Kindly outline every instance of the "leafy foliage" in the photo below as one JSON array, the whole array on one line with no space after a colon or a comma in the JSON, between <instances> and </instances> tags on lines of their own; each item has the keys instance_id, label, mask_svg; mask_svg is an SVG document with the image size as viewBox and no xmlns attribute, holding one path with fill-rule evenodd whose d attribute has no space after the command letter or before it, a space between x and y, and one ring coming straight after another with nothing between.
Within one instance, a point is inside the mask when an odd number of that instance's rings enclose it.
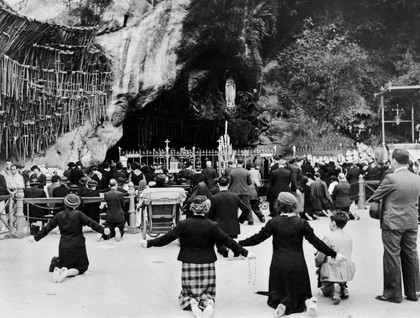
<instances>
[{"instance_id":1,"label":"leafy foliage","mask_svg":"<svg viewBox=\"0 0 420 318\"><path fill-rule=\"evenodd\" d=\"M369 63L368 53L352 40L348 32L343 26L332 23L325 25L315 26L311 18L304 20L304 28L300 37L278 54L278 76L280 88L279 93L280 108L289 112L297 107L301 109L305 114L317 120L329 123L332 129L336 129L355 139L360 138L359 128L356 132L352 128L357 127L365 129L372 124L371 120L376 107L371 93L377 82L369 75L375 70ZM295 103L289 103L291 99Z\"/></svg>"}]
</instances>

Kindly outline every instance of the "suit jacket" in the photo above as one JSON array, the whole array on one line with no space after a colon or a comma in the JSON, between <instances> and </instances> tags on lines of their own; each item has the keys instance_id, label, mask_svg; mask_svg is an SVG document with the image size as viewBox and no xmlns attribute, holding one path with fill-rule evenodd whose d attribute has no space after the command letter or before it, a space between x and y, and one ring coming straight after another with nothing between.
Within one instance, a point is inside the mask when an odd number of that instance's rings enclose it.
<instances>
[{"instance_id":1,"label":"suit jacket","mask_svg":"<svg viewBox=\"0 0 420 318\"><path fill-rule=\"evenodd\" d=\"M224 232L223 232L218 224L201 215L195 215L191 217L181 221L171 230L164 235L152 240L148 240L148 247L157 246L163 246L168 244L178 238L180 239L180 251L178 256L178 260L187 263L201 264L206 263L214 263L217 259L214 248L215 242L230 248L236 253L238 253L246 257L248 255L248 251L243 248Z\"/></svg>"},{"instance_id":2,"label":"suit jacket","mask_svg":"<svg viewBox=\"0 0 420 318\"><path fill-rule=\"evenodd\" d=\"M124 212L124 208L125 202L123 197L124 193L114 189L110 189L109 191L104 193L104 197L107 204L106 221L107 222L116 223L120 223L125 222Z\"/></svg>"},{"instance_id":3,"label":"suit jacket","mask_svg":"<svg viewBox=\"0 0 420 318\"><path fill-rule=\"evenodd\" d=\"M303 192L302 183L303 174L301 169L299 166L295 165L291 167L291 191L295 193L298 190L302 192Z\"/></svg>"},{"instance_id":4,"label":"suit jacket","mask_svg":"<svg viewBox=\"0 0 420 318\"><path fill-rule=\"evenodd\" d=\"M379 186L375 191L370 201L378 201L382 199L383 206L381 220L381 229L396 230L418 229L418 211L416 206L418 202L420 194L420 176L413 174L405 168L403 168L391 174L387 174Z\"/></svg>"},{"instance_id":5,"label":"suit jacket","mask_svg":"<svg viewBox=\"0 0 420 318\"><path fill-rule=\"evenodd\" d=\"M243 223L246 219L247 214L252 211L247 210L247 206L242 202L238 194L234 193L230 191L222 191L212 196L211 201L211 206L209 211L206 216L212 220L217 222L220 226L223 231L230 235L236 235L240 234L240 229L239 220ZM238 207L243 211L238 221Z\"/></svg>"},{"instance_id":6,"label":"suit jacket","mask_svg":"<svg viewBox=\"0 0 420 318\"><path fill-rule=\"evenodd\" d=\"M36 205L39 205L37 206L30 204L29 205L29 216L35 218L43 218L45 214L49 214L49 209L46 209L47 205L41 203ZM32 187L24 189L24 194L25 198L46 198L47 196L44 190L39 189L37 186L30 186ZM24 205L25 214L26 214L27 204ZM38 221L35 219L31 219L31 221ZM43 208L41 207L45 207L45 209Z\"/></svg>"},{"instance_id":7,"label":"suit jacket","mask_svg":"<svg viewBox=\"0 0 420 318\"><path fill-rule=\"evenodd\" d=\"M249 171L242 167L237 167L231 171L229 176L230 182L230 189L231 191L240 195L248 195L248 186L252 183Z\"/></svg>"},{"instance_id":8,"label":"suit jacket","mask_svg":"<svg viewBox=\"0 0 420 318\"><path fill-rule=\"evenodd\" d=\"M88 216L96 221L98 219L101 212L100 208L101 202L87 203L83 203L82 201L82 205L80 209L80 210ZM100 197L99 191L97 190L95 191L91 189L85 187L78 194L82 197Z\"/></svg>"},{"instance_id":9,"label":"suit jacket","mask_svg":"<svg viewBox=\"0 0 420 318\"><path fill-rule=\"evenodd\" d=\"M270 173L270 189L268 195L269 198L277 198L280 192L291 192L291 189L289 185L290 184L291 172L285 168L284 167L280 167Z\"/></svg>"},{"instance_id":10,"label":"suit jacket","mask_svg":"<svg viewBox=\"0 0 420 318\"><path fill-rule=\"evenodd\" d=\"M61 185L53 189L52 194L53 197L65 197L68 193L69 195L70 191L66 185L62 184ZM58 212L59 211L64 210L64 203L56 203L55 206L57 208L59 207L60 209L55 209L54 212Z\"/></svg>"},{"instance_id":11,"label":"suit jacket","mask_svg":"<svg viewBox=\"0 0 420 318\"><path fill-rule=\"evenodd\" d=\"M203 169L201 173L204 175L204 181L208 187L210 189L211 189L216 186L216 182L213 180L216 179L218 177L218 173L217 172L214 168L208 167L207 167Z\"/></svg>"},{"instance_id":12,"label":"suit jacket","mask_svg":"<svg viewBox=\"0 0 420 318\"><path fill-rule=\"evenodd\" d=\"M336 208L346 208L350 207L351 203L351 189L350 184L346 181L340 181L335 187L332 194L333 203Z\"/></svg>"}]
</instances>

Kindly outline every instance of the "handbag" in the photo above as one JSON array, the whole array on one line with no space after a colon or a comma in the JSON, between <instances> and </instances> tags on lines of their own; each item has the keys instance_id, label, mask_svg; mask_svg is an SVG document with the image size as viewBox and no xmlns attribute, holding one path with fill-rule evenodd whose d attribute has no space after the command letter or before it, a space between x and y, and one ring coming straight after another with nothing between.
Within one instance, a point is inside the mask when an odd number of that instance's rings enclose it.
<instances>
[{"instance_id":1,"label":"handbag","mask_svg":"<svg viewBox=\"0 0 420 318\"><path fill-rule=\"evenodd\" d=\"M369 214L371 218L378 219L378 221L381 217L382 211L382 201L378 202L370 202L369 210Z\"/></svg>"}]
</instances>

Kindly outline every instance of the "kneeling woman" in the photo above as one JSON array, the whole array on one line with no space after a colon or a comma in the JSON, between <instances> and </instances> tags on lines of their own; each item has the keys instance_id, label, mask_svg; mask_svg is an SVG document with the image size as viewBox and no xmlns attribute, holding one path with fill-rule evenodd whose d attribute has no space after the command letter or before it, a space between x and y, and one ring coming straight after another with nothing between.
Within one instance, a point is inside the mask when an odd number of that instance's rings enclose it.
<instances>
[{"instance_id":1,"label":"kneeling woman","mask_svg":"<svg viewBox=\"0 0 420 318\"><path fill-rule=\"evenodd\" d=\"M346 259L343 255L334 251L315 235L313 230L307 221L298 217L296 213L297 201L293 194L286 192L281 192L278 197L277 205L280 215L274 217L263 227L259 233L238 242L243 246L252 246L261 243L273 235L273 254L270 268L269 285L269 292L258 292L264 294L268 294L268 305L276 310L276 318L288 314L303 312L306 308L308 317L314 317L317 313L317 301L316 297L312 297L309 275L303 252L303 237L307 240L318 250L340 261Z\"/></svg>"},{"instance_id":2,"label":"kneeling woman","mask_svg":"<svg viewBox=\"0 0 420 318\"><path fill-rule=\"evenodd\" d=\"M255 258L255 255L243 248L224 232L217 223L203 216L208 212L210 205L210 201L204 196L196 196L191 204L190 208L194 215L184 220L180 221L176 227L161 237L151 240L141 242L142 247L162 246L166 245L178 238L180 239L180 251L177 259L182 262L182 290L179 296L179 300L181 308L186 310L191 309L196 317L210 317L213 311L216 288L215 265L214 263L217 259L214 248L216 242L230 248L235 252L249 258Z\"/></svg>"},{"instance_id":3,"label":"kneeling woman","mask_svg":"<svg viewBox=\"0 0 420 318\"><path fill-rule=\"evenodd\" d=\"M54 268L53 277L53 281L58 283L63 281L67 277L82 274L88 269L89 263L86 250L85 241L82 229L85 224L97 232L102 234L109 235L110 231L93 220L77 209L81 203L81 199L76 194L68 194L64 199L65 210L57 213L51 221L39 231L35 236L29 237L29 242L38 241L44 237L58 225L61 236L59 246L59 266Z\"/></svg>"}]
</instances>

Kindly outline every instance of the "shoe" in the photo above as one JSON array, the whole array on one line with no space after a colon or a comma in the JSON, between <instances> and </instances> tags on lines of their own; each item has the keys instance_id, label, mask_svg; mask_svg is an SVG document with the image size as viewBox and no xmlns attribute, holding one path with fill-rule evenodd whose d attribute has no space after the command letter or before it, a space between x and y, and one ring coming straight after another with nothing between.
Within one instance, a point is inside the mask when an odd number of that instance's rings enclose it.
<instances>
[{"instance_id":1,"label":"shoe","mask_svg":"<svg viewBox=\"0 0 420 318\"><path fill-rule=\"evenodd\" d=\"M55 267L58 267L59 265L59 258L56 256L52 258L51 261L49 268L49 272L53 272Z\"/></svg>"},{"instance_id":2,"label":"shoe","mask_svg":"<svg viewBox=\"0 0 420 318\"><path fill-rule=\"evenodd\" d=\"M60 268L56 267L55 267L53 271L53 273L52 278L53 282L58 283L59 281L60 272Z\"/></svg>"},{"instance_id":3,"label":"shoe","mask_svg":"<svg viewBox=\"0 0 420 318\"><path fill-rule=\"evenodd\" d=\"M115 239L118 243L121 239L121 233L119 228L115 228Z\"/></svg>"},{"instance_id":4,"label":"shoe","mask_svg":"<svg viewBox=\"0 0 420 318\"><path fill-rule=\"evenodd\" d=\"M334 305L338 305L341 302L340 293L341 288L340 287L337 283L334 283L333 286L333 293L332 300Z\"/></svg>"},{"instance_id":5,"label":"shoe","mask_svg":"<svg viewBox=\"0 0 420 318\"><path fill-rule=\"evenodd\" d=\"M202 318L207 318L211 317L211 316L213 312L214 301L211 299L209 299L205 308L202 313Z\"/></svg>"},{"instance_id":6,"label":"shoe","mask_svg":"<svg viewBox=\"0 0 420 318\"><path fill-rule=\"evenodd\" d=\"M349 297L349 293L347 288L345 287L343 287L341 291L340 295L342 299L347 299Z\"/></svg>"},{"instance_id":7,"label":"shoe","mask_svg":"<svg viewBox=\"0 0 420 318\"><path fill-rule=\"evenodd\" d=\"M374 298L377 300L389 302L396 303L401 303L401 301L395 300L391 298L389 298L383 295L379 295Z\"/></svg>"},{"instance_id":8,"label":"shoe","mask_svg":"<svg viewBox=\"0 0 420 318\"><path fill-rule=\"evenodd\" d=\"M407 300L417 302L419 300L419 296L416 295L415 297L406 297Z\"/></svg>"},{"instance_id":9,"label":"shoe","mask_svg":"<svg viewBox=\"0 0 420 318\"><path fill-rule=\"evenodd\" d=\"M275 313L275 317L280 317L284 316L286 310L286 306L283 304L279 304L276 309Z\"/></svg>"},{"instance_id":10,"label":"shoe","mask_svg":"<svg viewBox=\"0 0 420 318\"><path fill-rule=\"evenodd\" d=\"M260 219L261 224L262 223L265 223L266 221L264 216L263 215Z\"/></svg>"},{"instance_id":11,"label":"shoe","mask_svg":"<svg viewBox=\"0 0 420 318\"><path fill-rule=\"evenodd\" d=\"M317 308L317 304L318 300L316 297L312 297L312 298L306 300L305 303L307 309L306 314L307 317L312 318L317 316L318 315Z\"/></svg>"},{"instance_id":12,"label":"shoe","mask_svg":"<svg viewBox=\"0 0 420 318\"><path fill-rule=\"evenodd\" d=\"M196 318L201 318L202 316L202 312L200 308L199 309L197 300L193 299L191 299L190 302L190 306L193 313Z\"/></svg>"}]
</instances>

